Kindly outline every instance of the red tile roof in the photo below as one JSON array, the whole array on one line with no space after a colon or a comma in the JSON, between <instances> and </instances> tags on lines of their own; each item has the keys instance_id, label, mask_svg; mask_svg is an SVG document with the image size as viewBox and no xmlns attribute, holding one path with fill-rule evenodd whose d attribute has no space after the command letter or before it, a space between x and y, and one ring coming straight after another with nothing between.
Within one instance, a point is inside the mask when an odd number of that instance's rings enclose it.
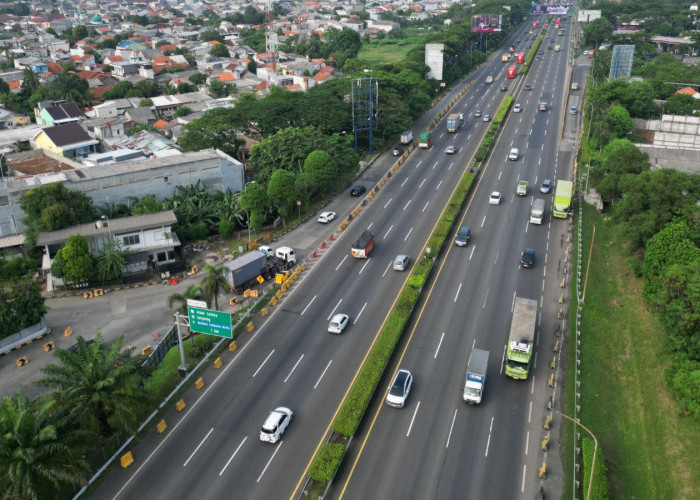
<instances>
[{"instance_id":1,"label":"red tile roof","mask_svg":"<svg viewBox=\"0 0 700 500\"><path fill-rule=\"evenodd\" d=\"M160 129L168 125L168 122L164 120L160 119L153 124L154 127Z\"/></svg>"},{"instance_id":2,"label":"red tile roof","mask_svg":"<svg viewBox=\"0 0 700 500\"><path fill-rule=\"evenodd\" d=\"M7 82L10 89L11 90L15 90L20 89L22 81L20 80L16 80L14 81L9 81Z\"/></svg>"}]
</instances>

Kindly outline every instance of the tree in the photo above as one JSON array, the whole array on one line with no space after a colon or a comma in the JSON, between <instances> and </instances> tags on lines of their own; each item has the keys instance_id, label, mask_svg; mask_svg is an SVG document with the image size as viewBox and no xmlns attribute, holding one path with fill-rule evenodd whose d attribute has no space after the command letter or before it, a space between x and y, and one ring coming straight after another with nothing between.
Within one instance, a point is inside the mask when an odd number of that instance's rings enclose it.
<instances>
[{"instance_id":1,"label":"tree","mask_svg":"<svg viewBox=\"0 0 700 500\"><path fill-rule=\"evenodd\" d=\"M201 32L198 38L201 42L217 41L223 44L224 38L217 30L213 29L208 29Z\"/></svg>"},{"instance_id":2,"label":"tree","mask_svg":"<svg viewBox=\"0 0 700 500\"><path fill-rule=\"evenodd\" d=\"M200 287L191 284L183 294L176 293L169 296L167 303L168 308L173 309L183 315L187 315L187 299L200 300L206 300L205 295Z\"/></svg>"},{"instance_id":3,"label":"tree","mask_svg":"<svg viewBox=\"0 0 700 500\"><path fill-rule=\"evenodd\" d=\"M4 493L2 498L11 499L25 499L56 498L59 489L65 485L80 485L89 478L90 466L79 454L90 436L87 432L59 426L57 422L52 421L51 412L31 404L19 390L14 398L5 396L0 407L0 487Z\"/></svg>"},{"instance_id":4,"label":"tree","mask_svg":"<svg viewBox=\"0 0 700 500\"><path fill-rule=\"evenodd\" d=\"M274 134L267 137L251 148L250 155L250 161L256 173L257 182L265 184L276 169L285 169L300 172L307 157L316 147L316 141L320 139L320 135L311 127L300 128L296 127L287 127Z\"/></svg>"},{"instance_id":5,"label":"tree","mask_svg":"<svg viewBox=\"0 0 700 500\"><path fill-rule=\"evenodd\" d=\"M670 265L657 281L658 287L655 294L654 302L661 310L661 318L664 324L669 346L672 352L679 352L696 362L700 360L700 261L696 260L699 252L695 252L697 256L695 260Z\"/></svg>"},{"instance_id":6,"label":"tree","mask_svg":"<svg viewBox=\"0 0 700 500\"><path fill-rule=\"evenodd\" d=\"M263 226L266 221L271 209L271 202L264 185L256 183L249 183L240 195L240 207L248 213L249 227L258 232Z\"/></svg>"},{"instance_id":7,"label":"tree","mask_svg":"<svg viewBox=\"0 0 700 500\"><path fill-rule=\"evenodd\" d=\"M612 36L613 26L607 18L601 17L586 24L584 28L584 42L585 46L592 46L603 43L603 41L608 40ZM597 49L597 46L593 47Z\"/></svg>"},{"instance_id":8,"label":"tree","mask_svg":"<svg viewBox=\"0 0 700 500\"><path fill-rule=\"evenodd\" d=\"M83 193L75 191L69 191L62 183L58 182L30 189L20 197L20 206L27 216L23 222L27 225L36 225L39 230L50 231L61 229L73 225L90 222L95 219L95 212L91 198ZM65 217L57 217L58 213L65 214Z\"/></svg>"},{"instance_id":9,"label":"tree","mask_svg":"<svg viewBox=\"0 0 700 500\"><path fill-rule=\"evenodd\" d=\"M308 184L307 189L310 195L319 194L327 194L333 189L338 179L338 171L336 163L332 157L325 151L316 150L310 153L305 160L303 169L301 175L307 180Z\"/></svg>"},{"instance_id":10,"label":"tree","mask_svg":"<svg viewBox=\"0 0 700 500\"><path fill-rule=\"evenodd\" d=\"M144 386L149 369L142 364L146 357L142 355L133 355L134 347L125 348L125 340L122 336L109 345L105 344L101 334L97 333L92 344L78 336L76 353L62 349L55 349L54 354L58 364L50 364L40 369L43 376L34 382L39 386L55 390L43 397L47 404L49 410L69 421L73 421L83 429L95 429L103 439L117 431L136 432L142 416L150 409L153 398L150 392Z\"/></svg>"},{"instance_id":11,"label":"tree","mask_svg":"<svg viewBox=\"0 0 700 500\"><path fill-rule=\"evenodd\" d=\"M267 192L272 204L283 218L287 218L292 216L296 201L298 197L295 185L295 174L287 170L279 169L272 173L268 185Z\"/></svg>"},{"instance_id":12,"label":"tree","mask_svg":"<svg viewBox=\"0 0 700 500\"><path fill-rule=\"evenodd\" d=\"M116 281L122 283L123 273L127 263L126 258L132 251L122 248L121 241L116 238L105 243L100 249L96 265L98 279L102 282Z\"/></svg>"},{"instance_id":13,"label":"tree","mask_svg":"<svg viewBox=\"0 0 700 500\"><path fill-rule=\"evenodd\" d=\"M102 96L106 99L117 99L126 97L134 88L133 84L129 81L120 81L111 89L104 92Z\"/></svg>"},{"instance_id":14,"label":"tree","mask_svg":"<svg viewBox=\"0 0 700 500\"><path fill-rule=\"evenodd\" d=\"M181 106L177 108L175 113L176 117L179 117L186 116L192 113L192 109L186 106Z\"/></svg>"},{"instance_id":15,"label":"tree","mask_svg":"<svg viewBox=\"0 0 700 500\"><path fill-rule=\"evenodd\" d=\"M76 74L64 72L56 76L49 86L52 96L57 100L69 100L81 105L89 101L87 94L89 86L87 81L78 77Z\"/></svg>"},{"instance_id":16,"label":"tree","mask_svg":"<svg viewBox=\"0 0 700 500\"><path fill-rule=\"evenodd\" d=\"M203 73L199 72L196 72L189 76L188 78L193 84L198 85L204 84L208 76Z\"/></svg>"},{"instance_id":17,"label":"tree","mask_svg":"<svg viewBox=\"0 0 700 500\"><path fill-rule=\"evenodd\" d=\"M223 98L228 96L232 94L236 89L230 84L222 82L218 79L214 79L209 85L209 93L211 97L216 98Z\"/></svg>"},{"instance_id":18,"label":"tree","mask_svg":"<svg viewBox=\"0 0 700 500\"><path fill-rule=\"evenodd\" d=\"M64 246L56 254L51 267L52 272L55 276L63 278L68 283L77 283L88 280L92 276L95 265L95 261L89 251L88 242L86 238L79 234L74 234L69 236Z\"/></svg>"},{"instance_id":19,"label":"tree","mask_svg":"<svg viewBox=\"0 0 700 500\"><path fill-rule=\"evenodd\" d=\"M664 105L664 111L668 114L693 116L700 108L700 102L692 96L685 94L674 94L667 99Z\"/></svg>"},{"instance_id":20,"label":"tree","mask_svg":"<svg viewBox=\"0 0 700 500\"><path fill-rule=\"evenodd\" d=\"M601 167L597 167L592 173L592 177L597 184L597 189L605 201L610 202L617 200L622 194L621 178L626 174L637 174L650 168L648 154L640 151L636 146L626 139L616 139L608 144L603 150Z\"/></svg>"},{"instance_id":21,"label":"tree","mask_svg":"<svg viewBox=\"0 0 700 500\"><path fill-rule=\"evenodd\" d=\"M200 285L204 293L208 298L210 304L213 298L214 310L219 310L218 305L218 297L221 292L229 289L229 284L225 274L226 268L223 266L214 266L210 264L204 267L204 271L206 274Z\"/></svg>"},{"instance_id":22,"label":"tree","mask_svg":"<svg viewBox=\"0 0 700 500\"><path fill-rule=\"evenodd\" d=\"M139 215L160 212L166 209L163 202L155 198L154 195L146 195L138 200L135 204L132 211L132 215Z\"/></svg>"},{"instance_id":23,"label":"tree","mask_svg":"<svg viewBox=\"0 0 700 500\"><path fill-rule=\"evenodd\" d=\"M20 87L20 94L26 98L33 94L40 86L41 84L38 77L31 68L27 67L22 71L22 83Z\"/></svg>"},{"instance_id":24,"label":"tree","mask_svg":"<svg viewBox=\"0 0 700 500\"><path fill-rule=\"evenodd\" d=\"M8 84L4 80L0 80L0 94L5 94L10 92L10 89Z\"/></svg>"},{"instance_id":25,"label":"tree","mask_svg":"<svg viewBox=\"0 0 700 500\"><path fill-rule=\"evenodd\" d=\"M153 101L149 98L144 98L139 101L139 107L148 107L153 106Z\"/></svg>"},{"instance_id":26,"label":"tree","mask_svg":"<svg viewBox=\"0 0 700 500\"><path fill-rule=\"evenodd\" d=\"M252 74L256 74L257 68L257 62L253 59L251 58L248 63L247 66L247 70Z\"/></svg>"},{"instance_id":27,"label":"tree","mask_svg":"<svg viewBox=\"0 0 700 500\"><path fill-rule=\"evenodd\" d=\"M239 149L245 142L238 138L236 131L236 111L232 108L217 108L207 112L201 117L184 126L185 134L177 141L184 151L195 151L206 148L216 148L236 158Z\"/></svg>"},{"instance_id":28,"label":"tree","mask_svg":"<svg viewBox=\"0 0 700 500\"><path fill-rule=\"evenodd\" d=\"M32 280L19 280L15 285L0 287L0 339L13 334L27 327L38 323L48 310L45 304L45 299L42 295L38 285Z\"/></svg>"},{"instance_id":29,"label":"tree","mask_svg":"<svg viewBox=\"0 0 700 500\"><path fill-rule=\"evenodd\" d=\"M215 44L210 50L208 54L214 57L228 58L230 55L228 48L222 43Z\"/></svg>"},{"instance_id":30,"label":"tree","mask_svg":"<svg viewBox=\"0 0 700 500\"><path fill-rule=\"evenodd\" d=\"M612 105L607 111L607 118L611 133L614 138L624 138L634 129L634 122L627 110L623 107L618 105Z\"/></svg>"}]
</instances>

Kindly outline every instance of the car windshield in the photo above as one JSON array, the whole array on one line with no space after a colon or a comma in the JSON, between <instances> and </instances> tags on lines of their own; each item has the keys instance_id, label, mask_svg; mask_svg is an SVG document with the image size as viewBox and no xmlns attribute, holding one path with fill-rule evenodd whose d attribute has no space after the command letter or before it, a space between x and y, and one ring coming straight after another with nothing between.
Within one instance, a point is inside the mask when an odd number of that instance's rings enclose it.
<instances>
[{"instance_id":1,"label":"car windshield","mask_svg":"<svg viewBox=\"0 0 700 500\"><path fill-rule=\"evenodd\" d=\"M393 396L403 396L403 383L397 381L392 387L389 393Z\"/></svg>"}]
</instances>

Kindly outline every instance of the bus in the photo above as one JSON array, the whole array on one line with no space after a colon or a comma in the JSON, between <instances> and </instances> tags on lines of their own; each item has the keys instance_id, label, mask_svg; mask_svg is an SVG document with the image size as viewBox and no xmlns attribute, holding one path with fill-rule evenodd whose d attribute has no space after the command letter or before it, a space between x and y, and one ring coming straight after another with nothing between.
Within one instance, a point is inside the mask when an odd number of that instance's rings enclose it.
<instances>
[{"instance_id":1,"label":"bus","mask_svg":"<svg viewBox=\"0 0 700 500\"><path fill-rule=\"evenodd\" d=\"M525 56L524 52L521 52L517 54L516 58L516 62L520 64L524 62L524 58Z\"/></svg>"},{"instance_id":2,"label":"bus","mask_svg":"<svg viewBox=\"0 0 700 500\"><path fill-rule=\"evenodd\" d=\"M516 68L516 67L517 66L513 65L509 67L507 71L507 78L511 79L515 78Z\"/></svg>"}]
</instances>

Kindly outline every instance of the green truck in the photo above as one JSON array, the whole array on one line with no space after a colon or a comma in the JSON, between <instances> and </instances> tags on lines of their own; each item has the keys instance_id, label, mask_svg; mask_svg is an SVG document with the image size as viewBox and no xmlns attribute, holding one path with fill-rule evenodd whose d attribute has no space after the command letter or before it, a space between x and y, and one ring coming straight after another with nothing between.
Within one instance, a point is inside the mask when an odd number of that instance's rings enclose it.
<instances>
[{"instance_id":1,"label":"green truck","mask_svg":"<svg viewBox=\"0 0 700 500\"><path fill-rule=\"evenodd\" d=\"M534 341L536 324L537 308L537 303L535 300L516 297L514 307L508 343L506 347L506 353L505 374L511 378L523 380L528 378L530 365L534 349Z\"/></svg>"},{"instance_id":2,"label":"green truck","mask_svg":"<svg viewBox=\"0 0 700 500\"><path fill-rule=\"evenodd\" d=\"M429 148L432 142L431 133L432 132L422 132L419 136L419 147L421 148L425 148L425 149Z\"/></svg>"},{"instance_id":3,"label":"green truck","mask_svg":"<svg viewBox=\"0 0 700 500\"><path fill-rule=\"evenodd\" d=\"M558 218L567 218L570 212L573 189L573 181L563 181L559 180L557 184L555 192L554 203L552 209L552 216Z\"/></svg>"}]
</instances>

